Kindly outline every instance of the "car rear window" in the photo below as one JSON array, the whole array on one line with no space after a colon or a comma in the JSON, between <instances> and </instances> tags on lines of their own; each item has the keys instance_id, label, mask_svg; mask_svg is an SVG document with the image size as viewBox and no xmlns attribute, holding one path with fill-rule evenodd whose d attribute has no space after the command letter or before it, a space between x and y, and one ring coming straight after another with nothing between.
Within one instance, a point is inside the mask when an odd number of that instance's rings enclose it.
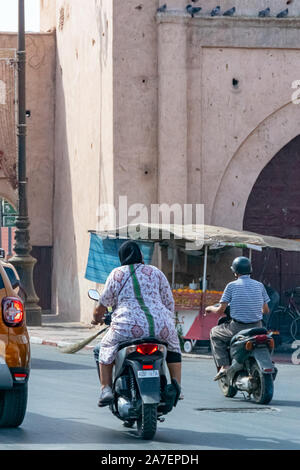
<instances>
[{"instance_id":1,"label":"car rear window","mask_svg":"<svg viewBox=\"0 0 300 470\"><path fill-rule=\"evenodd\" d=\"M6 273L9 279L12 286L14 286L18 280L12 268L6 267L4 267ZM4 288L4 284L2 278L1 276L0 289ZM2 286L3 284L3 288Z\"/></svg>"}]
</instances>

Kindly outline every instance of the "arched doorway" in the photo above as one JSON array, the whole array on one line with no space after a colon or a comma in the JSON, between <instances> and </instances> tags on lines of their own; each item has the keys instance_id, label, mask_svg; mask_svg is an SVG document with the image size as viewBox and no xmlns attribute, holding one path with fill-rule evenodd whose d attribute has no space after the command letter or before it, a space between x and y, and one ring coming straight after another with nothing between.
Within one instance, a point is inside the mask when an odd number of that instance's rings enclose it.
<instances>
[{"instance_id":1,"label":"arched doorway","mask_svg":"<svg viewBox=\"0 0 300 470\"><path fill-rule=\"evenodd\" d=\"M300 239L300 135L298 135L277 153L261 172L254 185L246 206L243 225L244 230L285 238ZM284 252L280 250L267 250L264 254L258 253L253 253L253 261L254 277L278 290L281 295L281 301L284 301L283 293L287 290L300 285L300 253Z\"/></svg>"}]
</instances>

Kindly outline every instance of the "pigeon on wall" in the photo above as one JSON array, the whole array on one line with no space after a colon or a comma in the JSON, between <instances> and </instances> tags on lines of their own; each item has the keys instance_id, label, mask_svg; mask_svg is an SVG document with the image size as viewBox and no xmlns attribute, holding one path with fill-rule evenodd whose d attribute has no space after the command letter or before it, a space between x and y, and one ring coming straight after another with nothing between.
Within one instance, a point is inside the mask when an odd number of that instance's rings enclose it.
<instances>
[{"instance_id":1,"label":"pigeon on wall","mask_svg":"<svg viewBox=\"0 0 300 470\"><path fill-rule=\"evenodd\" d=\"M212 16L212 17L220 15L221 11L221 10L220 6L217 6L211 11L210 16Z\"/></svg>"},{"instance_id":2,"label":"pigeon on wall","mask_svg":"<svg viewBox=\"0 0 300 470\"><path fill-rule=\"evenodd\" d=\"M228 10L223 13L223 16L233 16L236 10L236 9L237 8L233 7L232 8Z\"/></svg>"},{"instance_id":3,"label":"pigeon on wall","mask_svg":"<svg viewBox=\"0 0 300 470\"><path fill-rule=\"evenodd\" d=\"M202 8L200 7L194 7L190 4L186 6L186 10L193 18L194 16L194 15L201 11Z\"/></svg>"},{"instance_id":4,"label":"pigeon on wall","mask_svg":"<svg viewBox=\"0 0 300 470\"><path fill-rule=\"evenodd\" d=\"M157 9L157 12L163 13L166 12L167 8L167 4L165 4L163 5Z\"/></svg>"},{"instance_id":5,"label":"pigeon on wall","mask_svg":"<svg viewBox=\"0 0 300 470\"><path fill-rule=\"evenodd\" d=\"M288 10L289 12L288 8L284 10L277 14L277 18L284 18L288 16Z\"/></svg>"},{"instance_id":6,"label":"pigeon on wall","mask_svg":"<svg viewBox=\"0 0 300 470\"><path fill-rule=\"evenodd\" d=\"M263 10L259 11L258 16L261 17L266 17L270 16L270 9L269 7Z\"/></svg>"}]
</instances>

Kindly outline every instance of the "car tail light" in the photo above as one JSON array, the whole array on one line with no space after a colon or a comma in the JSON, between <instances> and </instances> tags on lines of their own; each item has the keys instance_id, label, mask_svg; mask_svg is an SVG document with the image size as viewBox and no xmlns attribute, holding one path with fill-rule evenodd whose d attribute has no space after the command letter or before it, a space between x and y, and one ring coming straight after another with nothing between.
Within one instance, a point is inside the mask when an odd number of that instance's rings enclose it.
<instances>
[{"instance_id":1,"label":"car tail light","mask_svg":"<svg viewBox=\"0 0 300 470\"><path fill-rule=\"evenodd\" d=\"M14 376L15 381L19 382L23 382L26 381L27 377L27 374L25 373L15 373Z\"/></svg>"},{"instance_id":2,"label":"car tail light","mask_svg":"<svg viewBox=\"0 0 300 470\"><path fill-rule=\"evenodd\" d=\"M21 324L24 318L24 308L23 304L21 300L13 297L7 297L2 300L2 313L3 319L6 325L9 326L17 326Z\"/></svg>"},{"instance_id":3,"label":"car tail light","mask_svg":"<svg viewBox=\"0 0 300 470\"><path fill-rule=\"evenodd\" d=\"M144 343L146 344L141 344L137 346L136 351L139 353L143 355L151 355L158 351L158 345L156 344Z\"/></svg>"},{"instance_id":4,"label":"car tail light","mask_svg":"<svg viewBox=\"0 0 300 470\"><path fill-rule=\"evenodd\" d=\"M264 335L259 335L255 336L255 340L256 344L263 344L267 343L269 338L267 337L269 336L262 334Z\"/></svg>"}]
</instances>

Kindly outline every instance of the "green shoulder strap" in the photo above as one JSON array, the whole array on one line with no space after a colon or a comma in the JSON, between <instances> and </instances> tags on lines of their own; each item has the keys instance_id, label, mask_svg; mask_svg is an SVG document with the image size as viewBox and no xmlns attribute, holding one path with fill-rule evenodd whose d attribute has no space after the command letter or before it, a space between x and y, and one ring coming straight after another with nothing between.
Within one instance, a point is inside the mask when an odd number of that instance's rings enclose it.
<instances>
[{"instance_id":1,"label":"green shoulder strap","mask_svg":"<svg viewBox=\"0 0 300 470\"><path fill-rule=\"evenodd\" d=\"M130 264L130 269L133 280L133 284L135 296L137 300L147 319L149 327L149 335L151 336L155 336L155 333L154 320L150 312L148 307L145 305L144 300L142 296L139 282L135 273L134 266Z\"/></svg>"}]
</instances>

